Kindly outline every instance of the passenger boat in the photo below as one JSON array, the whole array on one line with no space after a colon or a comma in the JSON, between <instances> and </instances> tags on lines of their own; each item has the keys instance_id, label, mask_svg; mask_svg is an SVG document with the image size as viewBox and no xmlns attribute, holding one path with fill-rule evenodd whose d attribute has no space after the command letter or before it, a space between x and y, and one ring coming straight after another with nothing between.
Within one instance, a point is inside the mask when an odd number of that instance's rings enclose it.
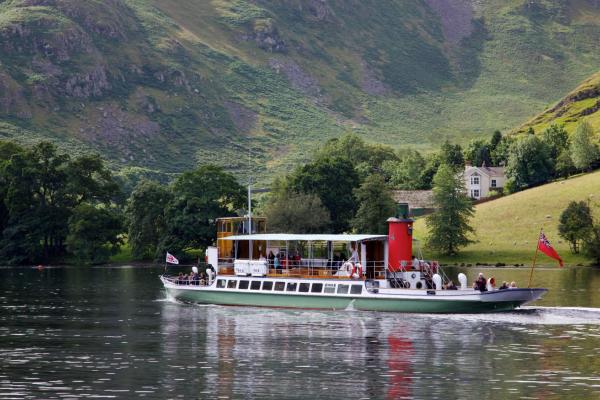
<instances>
[{"instance_id":1,"label":"passenger boat","mask_svg":"<svg viewBox=\"0 0 600 400\"><path fill-rule=\"evenodd\" d=\"M453 286L438 264L413 258L413 220L395 217L388 220L388 235L336 234L265 234L265 221L259 219L253 228L251 219L227 218L217 220L218 230L217 246L207 248L208 278L204 281L184 281L175 276L162 275L161 279L168 294L179 301L206 304L338 310L350 309L354 310L417 313L470 313L508 311L541 298L547 288L522 288L496 289L489 278L485 292L469 287L465 274L460 273L457 278L459 286ZM353 257L343 256L345 252Z\"/></svg>"}]
</instances>

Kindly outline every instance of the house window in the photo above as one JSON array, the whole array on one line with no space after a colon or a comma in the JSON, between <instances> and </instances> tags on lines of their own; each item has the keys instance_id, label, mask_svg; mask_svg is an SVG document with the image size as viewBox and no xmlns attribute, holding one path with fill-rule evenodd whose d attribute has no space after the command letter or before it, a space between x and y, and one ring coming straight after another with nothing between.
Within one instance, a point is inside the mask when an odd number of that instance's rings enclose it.
<instances>
[{"instance_id":1,"label":"house window","mask_svg":"<svg viewBox=\"0 0 600 400\"><path fill-rule=\"evenodd\" d=\"M491 182L491 186L492 188L496 188L497 187L497 183L496 179L492 179Z\"/></svg>"},{"instance_id":2,"label":"house window","mask_svg":"<svg viewBox=\"0 0 600 400\"><path fill-rule=\"evenodd\" d=\"M480 177L478 176L472 176L471 179L471 184L474 185L479 185L480 183Z\"/></svg>"},{"instance_id":3,"label":"house window","mask_svg":"<svg viewBox=\"0 0 600 400\"><path fill-rule=\"evenodd\" d=\"M473 190L472 193L472 197L475 198L479 198L480 196L480 191L478 190Z\"/></svg>"}]
</instances>

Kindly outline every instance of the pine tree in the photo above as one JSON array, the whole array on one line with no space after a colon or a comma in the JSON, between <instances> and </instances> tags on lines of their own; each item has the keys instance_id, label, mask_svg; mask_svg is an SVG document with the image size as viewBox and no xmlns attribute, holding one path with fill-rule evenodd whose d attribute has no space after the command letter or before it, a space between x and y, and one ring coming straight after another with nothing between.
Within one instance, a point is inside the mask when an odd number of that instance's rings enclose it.
<instances>
[{"instance_id":1,"label":"pine tree","mask_svg":"<svg viewBox=\"0 0 600 400\"><path fill-rule=\"evenodd\" d=\"M430 231L428 242L428 247L440 251L447 256L457 254L459 248L474 242L468 236L476 231L469 225L469 220L474 214L474 209L470 199L466 196L462 176L458 174L449 166L441 165L434 178L434 185L433 189L435 206L437 211L427 217L427 221Z\"/></svg>"}]
</instances>

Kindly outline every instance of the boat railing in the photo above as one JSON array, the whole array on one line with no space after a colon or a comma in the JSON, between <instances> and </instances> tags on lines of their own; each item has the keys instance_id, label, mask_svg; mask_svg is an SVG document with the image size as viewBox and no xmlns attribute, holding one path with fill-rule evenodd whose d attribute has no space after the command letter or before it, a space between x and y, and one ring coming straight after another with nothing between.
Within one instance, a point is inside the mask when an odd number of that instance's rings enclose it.
<instances>
[{"instance_id":1,"label":"boat railing","mask_svg":"<svg viewBox=\"0 0 600 400\"><path fill-rule=\"evenodd\" d=\"M209 282L207 278L200 278L195 280L190 278L189 276L180 276L176 275L172 276L164 275L161 277L166 281L172 284L178 285L193 286L208 286Z\"/></svg>"},{"instance_id":2,"label":"boat railing","mask_svg":"<svg viewBox=\"0 0 600 400\"><path fill-rule=\"evenodd\" d=\"M345 266L347 261L343 261L315 258L311 259L306 258L302 259L291 260L283 259L277 263L273 260L265 260L269 276L277 276L322 278L333 277L347 278L352 272L347 270ZM371 279L383 279L385 276L385 265L384 261L368 261L365 265L361 265L362 271L362 276ZM234 259L219 259L219 275L235 275L234 263Z\"/></svg>"}]
</instances>

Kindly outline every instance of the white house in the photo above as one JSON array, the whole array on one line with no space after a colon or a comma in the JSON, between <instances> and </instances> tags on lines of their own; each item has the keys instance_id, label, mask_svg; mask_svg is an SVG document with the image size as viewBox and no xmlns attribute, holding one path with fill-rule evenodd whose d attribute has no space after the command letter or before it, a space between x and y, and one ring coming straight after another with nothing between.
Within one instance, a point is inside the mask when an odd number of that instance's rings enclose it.
<instances>
[{"instance_id":1,"label":"white house","mask_svg":"<svg viewBox=\"0 0 600 400\"><path fill-rule=\"evenodd\" d=\"M490 191L495 190L501 191L506 181L505 167L488 167L484 164L480 167L467 165L463 174L468 196L478 200L484 198L489 197Z\"/></svg>"}]
</instances>

